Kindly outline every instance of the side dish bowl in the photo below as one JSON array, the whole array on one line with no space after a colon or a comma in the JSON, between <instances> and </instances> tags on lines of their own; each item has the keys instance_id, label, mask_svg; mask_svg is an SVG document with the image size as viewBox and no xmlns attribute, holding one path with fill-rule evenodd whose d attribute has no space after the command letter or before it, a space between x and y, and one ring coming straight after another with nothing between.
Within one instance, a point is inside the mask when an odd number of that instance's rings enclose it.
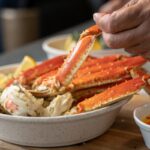
<instances>
[{"instance_id":1,"label":"side dish bowl","mask_svg":"<svg viewBox=\"0 0 150 150\"><path fill-rule=\"evenodd\" d=\"M145 117L150 115L150 103L139 107L134 110L134 119L136 123L140 129L141 132L145 142L146 146L150 149L150 125L147 124L142 121Z\"/></svg>"},{"instance_id":2,"label":"side dish bowl","mask_svg":"<svg viewBox=\"0 0 150 150\"><path fill-rule=\"evenodd\" d=\"M67 50L64 50L64 44L66 40L69 35L70 34L65 34L67 35L61 35L54 37L48 39L43 42L42 47L46 54L47 54L48 58L52 56L60 55L65 54L67 54Z\"/></svg>"},{"instance_id":3,"label":"side dish bowl","mask_svg":"<svg viewBox=\"0 0 150 150\"><path fill-rule=\"evenodd\" d=\"M31 117L13 116L4 114L0 114L0 139L11 143L27 146L44 147L52 147L65 146L80 143L94 138L101 135L111 127L111 126L114 122L118 113L119 113L121 107L126 103L127 103L128 99L126 97L126 99L106 107L89 112L84 113L75 115L62 116L58 117ZM15 66L17 65L13 65L9 66L0 68L0 72L5 73L7 73L17 67Z\"/></svg>"}]
</instances>

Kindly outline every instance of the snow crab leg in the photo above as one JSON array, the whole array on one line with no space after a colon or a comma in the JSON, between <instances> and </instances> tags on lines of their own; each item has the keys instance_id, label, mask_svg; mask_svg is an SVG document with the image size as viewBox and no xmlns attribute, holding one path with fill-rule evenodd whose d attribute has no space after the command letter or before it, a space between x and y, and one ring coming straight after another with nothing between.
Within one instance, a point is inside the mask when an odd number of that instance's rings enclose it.
<instances>
[{"instance_id":1,"label":"snow crab leg","mask_svg":"<svg viewBox=\"0 0 150 150\"><path fill-rule=\"evenodd\" d=\"M140 66L145 63L146 63L147 60L144 57L140 56L134 56L136 57L132 57L124 59L119 61L111 62L104 64L97 64L99 63L92 65L94 66L90 67L89 66L84 68L81 70L77 72L76 77L80 77L81 79L81 76L85 76L85 75L90 73L91 74L97 72L101 70L105 70L111 67L112 68L120 67L131 66Z\"/></svg>"},{"instance_id":2,"label":"snow crab leg","mask_svg":"<svg viewBox=\"0 0 150 150\"><path fill-rule=\"evenodd\" d=\"M66 57L65 55L61 55L46 61L41 64L40 64L35 67L30 69L25 72L23 72L21 76L18 76L20 77L16 80L18 80L20 84L25 84L25 85L32 81L36 78L46 73L51 70L51 71L57 69L63 64L64 60Z\"/></svg>"},{"instance_id":3,"label":"snow crab leg","mask_svg":"<svg viewBox=\"0 0 150 150\"><path fill-rule=\"evenodd\" d=\"M18 78L15 78L9 81L8 82L6 86L7 87L11 85L15 81L19 82L21 85L30 86L36 78L40 77L41 75L45 74L50 71L56 70L57 69L63 64L64 60L66 57L65 55L61 55L59 56L58 56L54 58L47 60L33 68L29 69L21 74Z\"/></svg>"},{"instance_id":4,"label":"snow crab leg","mask_svg":"<svg viewBox=\"0 0 150 150\"><path fill-rule=\"evenodd\" d=\"M145 75L145 76L132 79L115 86L109 88L103 92L83 101L77 104L77 112L79 113L92 110L108 105L112 103L114 103L123 99L134 94L143 87L147 84L150 84L150 75Z\"/></svg>"}]
</instances>

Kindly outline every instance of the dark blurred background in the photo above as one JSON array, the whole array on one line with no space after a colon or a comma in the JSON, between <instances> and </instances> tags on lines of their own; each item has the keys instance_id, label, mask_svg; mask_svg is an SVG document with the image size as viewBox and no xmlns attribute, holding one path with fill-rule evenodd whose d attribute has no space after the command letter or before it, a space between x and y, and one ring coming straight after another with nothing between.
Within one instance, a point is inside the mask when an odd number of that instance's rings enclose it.
<instances>
[{"instance_id":1,"label":"dark blurred background","mask_svg":"<svg viewBox=\"0 0 150 150\"><path fill-rule=\"evenodd\" d=\"M108 0L0 0L0 53L4 52L8 52L13 50L28 43L43 37L53 34L57 32L78 24L87 21L91 19L94 12L98 10L98 9L103 3L107 1Z\"/></svg>"}]
</instances>

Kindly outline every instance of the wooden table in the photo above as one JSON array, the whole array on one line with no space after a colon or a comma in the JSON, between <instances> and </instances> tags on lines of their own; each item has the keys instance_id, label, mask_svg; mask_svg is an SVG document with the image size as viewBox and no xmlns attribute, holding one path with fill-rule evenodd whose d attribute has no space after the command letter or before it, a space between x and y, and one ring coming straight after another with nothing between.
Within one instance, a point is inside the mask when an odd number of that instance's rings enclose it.
<instances>
[{"instance_id":1,"label":"wooden table","mask_svg":"<svg viewBox=\"0 0 150 150\"><path fill-rule=\"evenodd\" d=\"M133 119L133 110L137 107L144 104L149 103L150 103L150 96L142 96L136 95L123 107L114 124L106 133L101 136L97 138L84 143L72 146L59 148L38 148L24 147L11 144L1 141L0 142L0 150L58 150L105 150L147 150L146 145L145 147L144 142L141 134Z\"/></svg>"}]
</instances>

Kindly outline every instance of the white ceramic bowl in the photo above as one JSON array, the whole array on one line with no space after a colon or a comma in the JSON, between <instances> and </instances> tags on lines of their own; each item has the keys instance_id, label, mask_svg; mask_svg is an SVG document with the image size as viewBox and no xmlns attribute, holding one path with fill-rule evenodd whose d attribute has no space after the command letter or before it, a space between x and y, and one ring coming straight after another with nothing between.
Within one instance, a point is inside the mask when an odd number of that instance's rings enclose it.
<instances>
[{"instance_id":1,"label":"white ceramic bowl","mask_svg":"<svg viewBox=\"0 0 150 150\"><path fill-rule=\"evenodd\" d=\"M101 135L111 127L111 126L114 122L118 114L120 109L127 101L127 99L124 100L116 103L107 107L102 108L97 110L76 115L65 116L55 117L30 117L14 116L2 114L0 114L0 139L11 143L28 146L43 147L53 147L70 145L80 143L94 138ZM9 66L0 68L0 72L8 72L16 67L16 65L13 65Z\"/></svg>"},{"instance_id":2,"label":"white ceramic bowl","mask_svg":"<svg viewBox=\"0 0 150 150\"><path fill-rule=\"evenodd\" d=\"M59 35L48 39L43 42L42 47L44 51L47 55L48 58L50 58L57 55L67 54L68 52L66 49L65 51L64 44L65 43L68 36L70 36L70 34L65 34L63 35ZM91 54L94 55L94 54L96 55L100 52L104 50L97 50L95 51L91 51Z\"/></svg>"},{"instance_id":3,"label":"white ceramic bowl","mask_svg":"<svg viewBox=\"0 0 150 150\"><path fill-rule=\"evenodd\" d=\"M141 106L135 109L134 112L134 119L136 123L139 127L144 139L146 145L150 150L150 125L148 125L142 121L143 118L149 115L150 115L150 104L146 104L146 105Z\"/></svg>"},{"instance_id":4,"label":"white ceramic bowl","mask_svg":"<svg viewBox=\"0 0 150 150\"><path fill-rule=\"evenodd\" d=\"M66 35L61 35L50 38L44 41L42 45L43 50L45 51L48 57L49 58L53 56L65 54L67 54L67 52L68 51L64 50L64 44L67 38L70 34L64 34Z\"/></svg>"},{"instance_id":5,"label":"white ceramic bowl","mask_svg":"<svg viewBox=\"0 0 150 150\"><path fill-rule=\"evenodd\" d=\"M61 35L53 37L48 39L43 42L42 47L44 51L47 55L48 58L50 58L57 55L67 54L68 51L64 50L64 44L67 38L70 34L64 34L66 35ZM105 49L107 50L103 50L91 51L91 54L96 56L100 54L105 55L105 54L107 55L116 54L114 53L119 53L128 55L128 53L124 51L122 50L124 49L115 50ZM110 53L107 52L109 51Z\"/></svg>"},{"instance_id":6,"label":"white ceramic bowl","mask_svg":"<svg viewBox=\"0 0 150 150\"><path fill-rule=\"evenodd\" d=\"M94 138L101 135L111 127L111 126L114 122L116 117L119 112L120 108L128 101L126 100L119 102L110 106L97 110L77 115L68 116L52 117L40 117L38 118L34 117L30 117L12 116L8 115L0 114L0 139L11 143L27 146L44 147L51 147L66 146L83 142Z\"/></svg>"}]
</instances>

